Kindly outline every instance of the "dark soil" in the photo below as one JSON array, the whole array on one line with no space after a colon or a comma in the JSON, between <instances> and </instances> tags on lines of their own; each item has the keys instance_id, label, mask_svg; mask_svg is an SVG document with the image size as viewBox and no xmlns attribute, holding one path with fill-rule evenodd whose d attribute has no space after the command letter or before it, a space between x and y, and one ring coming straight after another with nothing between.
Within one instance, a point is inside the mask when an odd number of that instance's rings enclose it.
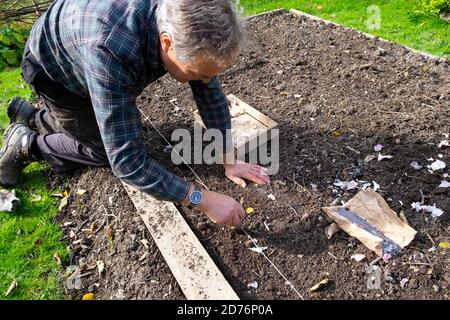
<instances>
[{"instance_id":1,"label":"dark soil","mask_svg":"<svg viewBox=\"0 0 450 320\"><path fill-rule=\"evenodd\" d=\"M253 207L256 213L244 220L244 226L261 245L269 247L265 252L306 299L449 299L450 269L448 251L438 247L439 242L450 240L450 189L438 188L444 172L431 174L425 169L416 172L410 165L412 160L426 166L429 158L439 159L450 165L450 150L436 147L450 129L450 67L447 61L426 59L398 45L375 39L369 39L355 31L301 18L283 12L258 17L249 22L249 42L237 63L221 77L225 92L234 94L279 123L280 131L280 172L273 177L271 186L259 187L251 183L245 190L226 179L221 166L193 166L209 188L242 200L244 207ZM69 204L59 216L59 223L74 222L64 228L71 252L71 263L77 265L82 257L91 265L100 260L105 263L105 273L100 277L96 271L83 278L83 287L78 290L67 290L71 297L79 299L97 283L96 299L185 299L181 291L119 181L114 177L109 169L93 169L76 175L69 183L71 194ZM323 231L330 222L320 208L351 199L358 190L344 192L333 186L334 178L349 181L355 166L360 167L363 175L359 180L376 181L381 187L380 192L395 212L403 211L411 226L418 231L416 238L397 258L387 263L380 261L373 262L382 269L381 289L367 289L367 265L378 257L341 230L329 241ZM180 208L187 221L237 293L243 299L296 299L300 298L263 257L248 249L248 238L229 229L215 225L199 213ZM192 128L195 107L190 89L165 76L149 86L138 100L138 105L168 139L175 128ZM148 122L144 122L144 137L151 155L176 173L194 182L195 176L185 167L172 165L166 144ZM428 214L414 211L409 204L422 200L422 192L426 204L435 205L446 212L435 220ZM383 154L393 155L394 159L362 163L365 156L375 153L373 147L379 143L384 144ZM316 292L308 292L310 287L327 277L331 282ZM368 259L358 262L350 258L354 253L364 253ZM105 233L106 225L111 225L113 237L112 242ZM246 287L253 280L259 283L257 290ZM88 189L84 196L76 195L78 189ZM89 229L93 222L97 230L92 236ZM140 242L142 238L148 240L148 249ZM275 201L267 200L270 193L276 197ZM70 229L75 231L75 238L70 238ZM403 287L399 281L409 279Z\"/></svg>"}]
</instances>

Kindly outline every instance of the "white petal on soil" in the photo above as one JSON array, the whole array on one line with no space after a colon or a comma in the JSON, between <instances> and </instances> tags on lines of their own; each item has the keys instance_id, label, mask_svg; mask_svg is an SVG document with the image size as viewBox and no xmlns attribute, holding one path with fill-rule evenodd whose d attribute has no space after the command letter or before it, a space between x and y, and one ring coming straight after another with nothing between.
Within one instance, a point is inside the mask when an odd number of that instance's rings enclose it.
<instances>
[{"instance_id":1,"label":"white petal on soil","mask_svg":"<svg viewBox=\"0 0 450 320\"><path fill-rule=\"evenodd\" d=\"M449 140L444 140L440 142L438 146L438 148L449 147L450 147L450 143Z\"/></svg>"},{"instance_id":2,"label":"white petal on soil","mask_svg":"<svg viewBox=\"0 0 450 320\"><path fill-rule=\"evenodd\" d=\"M414 162L411 162L410 166L411 164L411 168L412 166L415 170L419 170L423 168L417 161L412 161Z\"/></svg>"},{"instance_id":3,"label":"white petal on soil","mask_svg":"<svg viewBox=\"0 0 450 320\"><path fill-rule=\"evenodd\" d=\"M338 179L336 179L334 183L334 186L340 187L341 189L345 191L350 190L356 189L358 187L358 183L357 182L353 180L349 182L345 182L341 181Z\"/></svg>"},{"instance_id":4,"label":"white petal on soil","mask_svg":"<svg viewBox=\"0 0 450 320\"><path fill-rule=\"evenodd\" d=\"M375 182L374 180L373 182L373 187L374 185L373 191L375 191L375 192L380 189L380 185Z\"/></svg>"},{"instance_id":5,"label":"white petal on soil","mask_svg":"<svg viewBox=\"0 0 450 320\"><path fill-rule=\"evenodd\" d=\"M374 151L379 152L381 151L384 146L380 144L378 144L374 147Z\"/></svg>"},{"instance_id":6,"label":"white petal on soil","mask_svg":"<svg viewBox=\"0 0 450 320\"><path fill-rule=\"evenodd\" d=\"M409 278L404 278L400 281L400 285L402 289L403 289L405 285L409 280Z\"/></svg>"},{"instance_id":7,"label":"white petal on soil","mask_svg":"<svg viewBox=\"0 0 450 320\"><path fill-rule=\"evenodd\" d=\"M258 287L258 282L255 281L250 283L247 285L247 287L257 289Z\"/></svg>"},{"instance_id":8,"label":"white petal on soil","mask_svg":"<svg viewBox=\"0 0 450 320\"><path fill-rule=\"evenodd\" d=\"M441 188L450 188L450 182L446 181L441 181L441 184L438 186Z\"/></svg>"},{"instance_id":9,"label":"white petal on soil","mask_svg":"<svg viewBox=\"0 0 450 320\"><path fill-rule=\"evenodd\" d=\"M387 155L383 156L380 152L378 155L378 159L376 160L381 161L385 159L391 159L394 157L391 155Z\"/></svg>"},{"instance_id":10,"label":"white petal on soil","mask_svg":"<svg viewBox=\"0 0 450 320\"><path fill-rule=\"evenodd\" d=\"M359 262L365 259L367 257L363 254L355 254L351 256L351 258L358 262Z\"/></svg>"},{"instance_id":11,"label":"white petal on soil","mask_svg":"<svg viewBox=\"0 0 450 320\"><path fill-rule=\"evenodd\" d=\"M268 197L268 199L274 201L276 199L274 195L273 194L269 194Z\"/></svg>"},{"instance_id":12,"label":"white petal on soil","mask_svg":"<svg viewBox=\"0 0 450 320\"><path fill-rule=\"evenodd\" d=\"M422 207L421 203L417 202L415 202L411 204L411 207L417 211L415 212L419 212L422 208Z\"/></svg>"},{"instance_id":13,"label":"white petal on soil","mask_svg":"<svg viewBox=\"0 0 450 320\"><path fill-rule=\"evenodd\" d=\"M339 231L339 228L337 224L336 223L332 223L327 227L325 228L325 232L327 239L331 239L334 234Z\"/></svg>"},{"instance_id":14,"label":"white petal on soil","mask_svg":"<svg viewBox=\"0 0 450 320\"><path fill-rule=\"evenodd\" d=\"M433 171L435 171L443 169L447 166L446 165L443 161L439 160L437 160L432 163L432 164L427 166L427 168Z\"/></svg>"},{"instance_id":15,"label":"white petal on soil","mask_svg":"<svg viewBox=\"0 0 450 320\"><path fill-rule=\"evenodd\" d=\"M97 261L96 265L97 263L97 266L99 275L101 275L103 273L105 266L104 262L102 261Z\"/></svg>"},{"instance_id":16,"label":"white petal on soil","mask_svg":"<svg viewBox=\"0 0 450 320\"><path fill-rule=\"evenodd\" d=\"M368 188L373 184L369 183L364 183L362 187L360 188L363 190L367 190L367 188Z\"/></svg>"},{"instance_id":17,"label":"white petal on soil","mask_svg":"<svg viewBox=\"0 0 450 320\"><path fill-rule=\"evenodd\" d=\"M251 250L258 253L261 253L269 247L255 247L253 248L248 248Z\"/></svg>"},{"instance_id":18,"label":"white petal on soil","mask_svg":"<svg viewBox=\"0 0 450 320\"><path fill-rule=\"evenodd\" d=\"M432 206L422 205L418 202L415 202L411 204L412 208L416 210L418 213L421 209L422 210L426 212L431 213L432 218L436 218L440 216L444 213L444 211L438 208L437 208L435 204Z\"/></svg>"},{"instance_id":19,"label":"white petal on soil","mask_svg":"<svg viewBox=\"0 0 450 320\"><path fill-rule=\"evenodd\" d=\"M5 294L5 297L9 295L17 286L17 281L14 279L10 285L8 289Z\"/></svg>"}]
</instances>

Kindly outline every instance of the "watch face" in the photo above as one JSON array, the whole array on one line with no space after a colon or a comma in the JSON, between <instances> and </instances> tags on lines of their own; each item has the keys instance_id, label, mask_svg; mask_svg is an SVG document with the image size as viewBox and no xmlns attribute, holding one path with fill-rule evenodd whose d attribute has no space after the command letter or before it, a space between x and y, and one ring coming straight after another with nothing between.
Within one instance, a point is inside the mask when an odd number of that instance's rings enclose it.
<instances>
[{"instance_id":1,"label":"watch face","mask_svg":"<svg viewBox=\"0 0 450 320\"><path fill-rule=\"evenodd\" d=\"M203 197L203 196L201 192L196 190L191 193L190 200L192 204L197 205L202 201Z\"/></svg>"}]
</instances>

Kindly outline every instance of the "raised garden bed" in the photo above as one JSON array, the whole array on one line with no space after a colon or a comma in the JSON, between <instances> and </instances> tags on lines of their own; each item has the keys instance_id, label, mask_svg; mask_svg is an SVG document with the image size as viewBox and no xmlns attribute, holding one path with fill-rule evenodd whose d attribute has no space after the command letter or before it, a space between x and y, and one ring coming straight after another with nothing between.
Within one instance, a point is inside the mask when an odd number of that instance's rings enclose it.
<instances>
[{"instance_id":1,"label":"raised garden bed","mask_svg":"<svg viewBox=\"0 0 450 320\"><path fill-rule=\"evenodd\" d=\"M242 200L245 207L253 207L255 213L244 220L244 225L261 246L268 246L266 253L303 296L308 299L449 299L450 268L448 251L438 247L439 242L450 240L450 188L437 188L442 178L441 173L430 174L426 169L416 171L409 164L415 160L426 167L428 158L438 158L450 165L450 150L437 146L450 129L450 67L448 62L425 58L398 45L372 39L351 30L279 12L258 17L249 22L249 43L236 64L221 77L225 92L234 94L278 123L280 131L280 170L270 187L249 186L244 190L226 179L220 166L193 166L195 170L210 188ZM72 263L77 265L82 257L92 264L99 260L105 262L105 271L101 279L96 272L83 279L83 289L67 291L73 298L78 299L86 292L94 290L98 299L184 299L182 293L140 219L121 184L108 169L96 169L78 174L70 182L72 196L67 207L59 216L59 223L74 222L64 228L72 253ZM410 225L418 231L416 238L398 258L388 263L381 261L374 263L382 269L381 289L367 288L367 264L378 257L357 241L340 231L329 241L323 230L329 223L321 208L337 201L350 199L358 190L344 191L333 185L335 178L348 182L356 165L362 168L362 180L377 182L381 186L379 192L396 212L403 211ZM202 214L180 208L187 221L239 296L244 299L298 299L297 295L263 257L249 250L248 238L229 229L212 224ZM137 103L167 139L176 128L193 128L195 107L189 87L180 85L167 76L148 86ZM178 174L194 181L195 177L185 166L173 166L164 141L148 123L144 122L144 139L152 156ZM416 212L410 205L423 199L425 203L439 207L446 212L434 220L428 213ZM384 145L382 153L394 156L390 160L362 162L378 143ZM324 278L330 279L327 285L314 293L307 290ZM112 224L113 246L105 235L104 226ZM88 240L89 227L94 221L99 230ZM366 260L357 262L350 257L357 253L366 254ZM74 195L79 188L89 190L82 196ZM248 288L248 283L258 281L258 289ZM74 238L69 237L71 228L78 229ZM267 199L269 194L276 196L274 201ZM141 239L149 241L144 246Z\"/></svg>"}]
</instances>

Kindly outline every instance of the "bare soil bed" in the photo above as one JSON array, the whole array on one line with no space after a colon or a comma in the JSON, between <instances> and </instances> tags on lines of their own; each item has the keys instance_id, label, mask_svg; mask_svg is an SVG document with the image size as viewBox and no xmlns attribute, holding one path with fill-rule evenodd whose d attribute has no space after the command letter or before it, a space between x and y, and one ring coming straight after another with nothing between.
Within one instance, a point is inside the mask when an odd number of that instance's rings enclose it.
<instances>
[{"instance_id":1,"label":"bare soil bed","mask_svg":"<svg viewBox=\"0 0 450 320\"><path fill-rule=\"evenodd\" d=\"M245 207L254 207L255 213L245 219L244 226L261 246L267 246L266 254L306 299L449 299L450 268L448 251L438 247L439 242L450 240L450 189L438 188L445 171L432 174L425 169L416 171L409 165L414 160L426 167L428 158L440 159L450 165L450 148L438 148L438 144L450 130L450 66L448 61L426 59L398 45L367 38L355 31L293 16L284 11L258 17L250 21L248 43L237 64L221 76L224 92L234 94L280 124L280 172L273 177L271 186L259 187L252 184L243 190L226 179L222 167L196 165L194 169L211 189L242 200ZM71 264L78 265L83 257L89 266L100 260L106 264L102 277L94 270L83 279L81 290L67 290L72 299L80 299L87 291L93 291L98 299L185 299L181 291L120 183L108 169L94 169L76 174L68 183L71 193L68 205L57 218L65 231L65 238L70 242ZM323 230L329 223L321 208L337 201L348 201L358 190L343 191L333 185L335 178L348 182L356 166L362 169L361 180L377 182L381 188L379 192L398 214L402 209L410 225L418 231L416 238L397 258L387 263L381 260L374 263L382 269L381 289L367 289L367 265L378 257L359 242L341 231L328 241ZM180 208L181 212L241 299L296 299L300 298L262 256L249 250L248 238L229 229L214 225L199 213ZM175 128L192 128L195 106L190 89L165 76L148 87L138 100L138 105L168 139ZM194 182L195 178L186 167L173 165L165 143L148 122L144 122L144 139L152 156L174 172ZM426 204L435 205L446 212L435 220L427 213L417 212L411 208L411 203L423 200ZM390 160L363 162L379 143L385 146L381 153L394 156ZM307 290L324 278L331 279L327 285L314 293ZM365 254L367 258L359 263L350 258L355 253ZM113 241L105 233L107 225L111 225ZM89 236L92 222L97 226L93 236ZM88 189L85 195L76 195L77 189ZM247 287L253 281L258 282L258 289ZM267 194L273 194L277 200L268 200Z\"/></svg>"}]
</instances>

